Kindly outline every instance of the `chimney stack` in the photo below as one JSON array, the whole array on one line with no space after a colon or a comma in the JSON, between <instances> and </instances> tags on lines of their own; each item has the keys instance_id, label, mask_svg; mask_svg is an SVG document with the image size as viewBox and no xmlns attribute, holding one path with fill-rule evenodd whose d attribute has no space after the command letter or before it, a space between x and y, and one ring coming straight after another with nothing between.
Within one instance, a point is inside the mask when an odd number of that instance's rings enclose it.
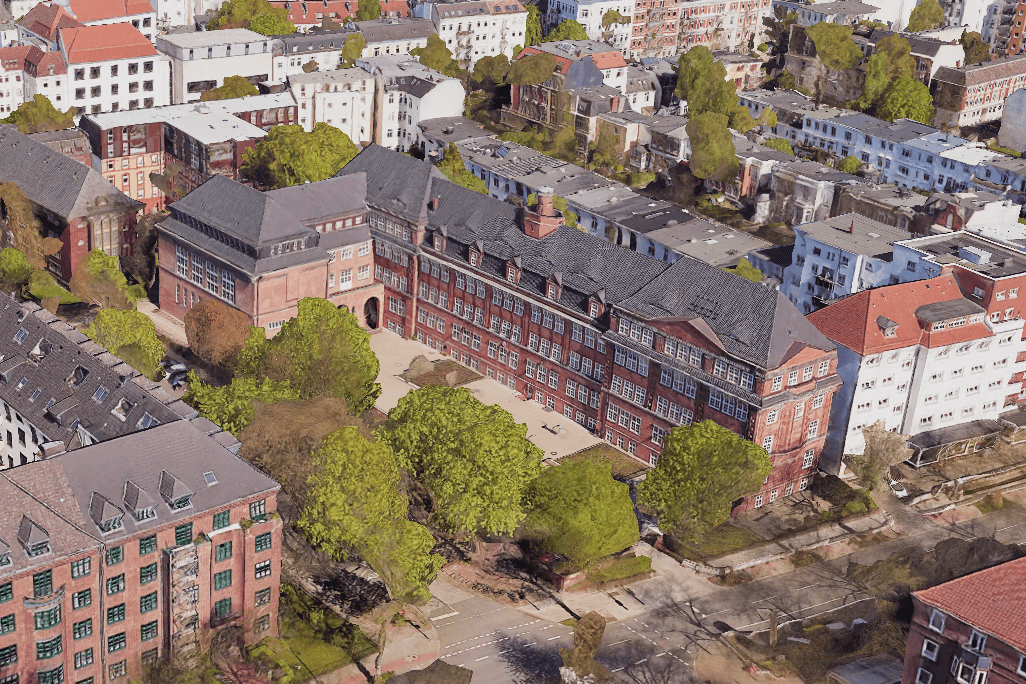
<instances>
[{"instance_id":1,"label":"chimney stack","mask_svg":"<svg viewBox=\"0 0 1026 684\"><path fill-rule=\"evenodd\" d=\"M854 221L852 220L851 224L848 230L848 233L853 235L854 233Z\"/></svg>"},{"instance_id":2,"label":"chimney stack","mask_svg":"<svg viewBox=\"0 0 1026 684\"><path fill-rule=\"evenodd\" d=\"M523 228L526 235L536 239L542 239L558 230L560 226L564 225L564 218L562 213L554 209L554 189L547 187L540 187L537 194L538 204L534 207L525 207L523 211Z\"/></svg>"}]
</instances>

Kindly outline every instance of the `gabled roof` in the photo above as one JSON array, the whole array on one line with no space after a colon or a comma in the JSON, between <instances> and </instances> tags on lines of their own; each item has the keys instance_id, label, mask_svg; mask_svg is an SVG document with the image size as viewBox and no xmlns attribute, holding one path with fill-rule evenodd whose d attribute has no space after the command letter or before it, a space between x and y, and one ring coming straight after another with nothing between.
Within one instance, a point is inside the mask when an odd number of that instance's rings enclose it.
<instances>
[{"instance_id":1,"label":"gabled roof","mask_svg":"<svg viewBox=\"0 0 1026 684\"><path fill-rule=\"evenodd\" d=\"M446 178L430 162L415 159L373 143L366 147L336 175L348 175L361 172L366 174L367 192L366 196L368 203L413 223L417 223L427 219L427 207L432 180Z\"/></svg>"},{"instance_id":2,"label":"gabled roof","mask_svg":"<svg viewBox=\"0 0 1026 684\"><path fill-rule=\"evenodd\" d=\"M27 551L39 544L49 542L49 533L37 523L26 515L22 515L19 527L18 540Z\"/></svg>"},{"instance_id":3,"label":"gabled roof","mask_svg":"<svg viewBox=\"0 0 1026 684\"><path fill-rule=\"evenodd\" d=\"M55 3L49 4L41 2L32 7L16 24L49 42L56 42L58 30L68 28L80 27L84 25L60 5Z\"/></svg>"},{"instance_id":4,"label":"gabled roof","mask_svg":"<svg viewBox=\"0 0 1026 684\"><path fill-rule=\"evenodd\" d=\"M1026 652L1026 558L1020 558L914 593L917 599L962 621L982 632L1008 644L1020 652Z\"/></svg>"},{"instance_id":5,"label":"gabled roof","mask_svg":"<svg viewBox=\"0 0 1026 684\"><path fill-rule=\"evenodd\" d=\"M149 0L67 0L70 11L78 21L86 23L120 17L127 17L150 13L154 12Z\"/></svg>"},{"instance_id":6,"label":"gabled roof","mask_svg":"<svg viewBox=\"0 0 1026 684\"><path fill-rule=\"evenodd\" d=\"M152 43L137 29L129 23L111 24L62 29L60 33L60 42L69 64L90 63L159 55Z\"/></svg>"},{"instance_id":7,"label":"gabled roof","mask_svg":"<svg viewBox=\"0 0 1026 684\"><path fill-rule=\"evenodd\" d=\"M366 174L356 173L345 176L329 178L323 181L302 184L270 191L265 194L288 214L309 227L317 221L343 214L366 210L365 198L367 193Z\"/></svg>"},{"instance_id":8,"label":"gabled roof","mask_svg":"<svg viewBox=\"0 0 1026 684\"><path fill-rule=\"evenodd\" d=\"M955 69L948 67L942 67L938 69L933 78L934 81L943 81L969 88L993 81L1016 76L1026 73L1026 54L1021 54L1000 57L991 61L966 66L962 69Z\"/></svg>"},{"instance_id":9,"label":"gabled roof","mask_svg":"<svg viewBox=\"0 0 1026 684\"><path fill-rule=\"evenodd\" d=\"M30 73L35 76L40 77L67 74L67 64L62 53L58 51L54 51L44 52L33 46L33 50L27 55L26 62Z\"/></svg>"}]
</instances>

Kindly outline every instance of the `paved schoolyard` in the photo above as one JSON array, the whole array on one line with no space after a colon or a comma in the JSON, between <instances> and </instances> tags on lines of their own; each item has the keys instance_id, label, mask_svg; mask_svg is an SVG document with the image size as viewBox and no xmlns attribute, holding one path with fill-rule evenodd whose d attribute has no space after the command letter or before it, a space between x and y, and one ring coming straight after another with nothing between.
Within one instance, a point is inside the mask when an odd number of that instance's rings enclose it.
<instances>
[{"instance_id":1,"label":"paved schoolyard","mask_svg":"<svg viewBox=\"0 0 1026 684\"><path fill-rule=\"evenodd\" d=\"M510 413L518 423L528 425L527 438L544 451L546 458L556 459L602 442L603 441L572 420L541 405L525 399L519 394L492 379L486 377L463 386L487 405L498 405ZM381 369L378 379L383 391L376 404L377 408L387 413L414 387L399 377L409 366L414 356L423 355L431 361L451 358L416 341L405 339L387 330L381 330L371 335L371 347L380 361ZM556 429L554 433L545 427Z\"/></svg>"}]
</instances>

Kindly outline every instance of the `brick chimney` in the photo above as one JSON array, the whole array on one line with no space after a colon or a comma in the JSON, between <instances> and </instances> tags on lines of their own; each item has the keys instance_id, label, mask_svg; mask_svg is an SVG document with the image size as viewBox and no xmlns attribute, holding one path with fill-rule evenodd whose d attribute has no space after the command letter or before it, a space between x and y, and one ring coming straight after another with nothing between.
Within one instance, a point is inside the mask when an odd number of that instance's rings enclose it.
<instances>
[{"instance_id":1,"label":"brick chimney","mask_svg":"<svg viewBox=\"0 0 1026 684\"><path fill-rule=\"evenodd\" d=\"M556 231L560 226L564 225L564 216L553 207L554 193L553 189L548 187L540 187L537 194L538 204L534 207L525 207L523 217L523 227L526 235L536 239L541 239Z\"/></svg>"}]
</instances>

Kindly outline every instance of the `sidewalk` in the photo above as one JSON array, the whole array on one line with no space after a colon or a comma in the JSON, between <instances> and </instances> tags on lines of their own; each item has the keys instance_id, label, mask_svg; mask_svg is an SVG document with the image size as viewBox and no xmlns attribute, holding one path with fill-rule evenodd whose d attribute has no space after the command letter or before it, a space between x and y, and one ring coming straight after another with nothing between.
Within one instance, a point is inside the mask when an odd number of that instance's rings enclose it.
<instances>
[{"instance_id":1,"label":"sidewalk","mask_svg":"<svg viewBox=\"0 0 1026 684\"><path fill-rule=\"evenodd\" d=\"M419 616L413 619L424 629L424 634L408 625L403 625L397 633L390 633L386 642L385 652L381 665L381 672L393 672L397 674L426 667L437 659L439 654L439 638L436 630L429 620ZM322 684L367 684L367 679L355 663L322 675L315 679ZM373 674L377 653L365 657L361 663L366 670ZM376 633L368 636L376 638ZM407 615L412 611L407 608Z\"/></svg>"},{"instance_id":2,"label":"sidewalk","mask_svg":"<svg viewBox=\"0 0 1026 684\"><path fill-rule=\"evenodd\" d=\"M153 321L158 333L168 338L172 341L182 346L188 346L184 323L179 321L157 307L146 298L137 300L137 310L146 315Z\"/></svg>"}]
</instances>

